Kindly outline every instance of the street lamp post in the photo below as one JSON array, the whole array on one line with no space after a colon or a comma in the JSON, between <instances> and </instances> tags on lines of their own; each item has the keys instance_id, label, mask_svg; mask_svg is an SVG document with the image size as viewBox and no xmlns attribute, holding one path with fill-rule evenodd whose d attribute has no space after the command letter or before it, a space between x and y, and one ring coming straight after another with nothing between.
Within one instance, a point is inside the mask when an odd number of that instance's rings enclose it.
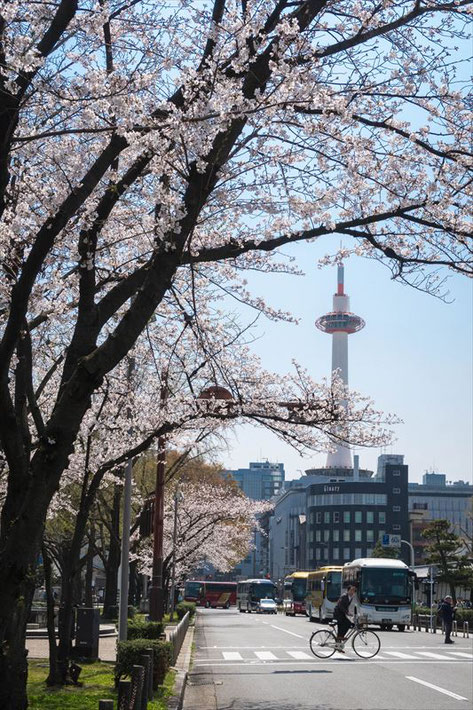
<instances>
[{"instance_id":1,"label":"street lamp post","mask_svg":"<svg viewBox=\"0 0 473 710\"><path fill-rule=\"evenodd\" d=\"M165 465L165 444L164 435L158 438L158 446L154 503L153 518L153 550L152 583L149 591L150 607L150 619L153 621L162 621L164 610L163 569L163 545L164 501Z\"/></svg>"},{"instance_id":2,"label":"street lamp post","mask_svg":"<svg viewBox=\"0 0 473 710\"><path fill-rule=\"evenodd\" d=\"M170 617L170 621L173 621L173 618L175 606L175 589L176 557L177 535L178 509L178 504L181 493L180 495L179 487L177 485L174 497L174 516L173 539L172 566L171 596Z\"/></svg>"}]
</instances>

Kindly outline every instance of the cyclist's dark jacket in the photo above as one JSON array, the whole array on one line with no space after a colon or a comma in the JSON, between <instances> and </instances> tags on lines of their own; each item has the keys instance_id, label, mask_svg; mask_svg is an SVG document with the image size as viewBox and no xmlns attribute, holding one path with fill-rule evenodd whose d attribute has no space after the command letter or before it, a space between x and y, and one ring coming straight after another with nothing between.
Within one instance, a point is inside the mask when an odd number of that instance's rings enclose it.
<instances>
[{"instance_id":1,"label":"cyclist's dark jacket","mask_svg":"<svg viewBox=\"0 0 473 710\"><path fill-rule=\"evenodd\" d=\"M339 599L334 609L334 618L346 618L352 600L349 596L348 593L344 593Z\"/></svg>"}]
</instances>

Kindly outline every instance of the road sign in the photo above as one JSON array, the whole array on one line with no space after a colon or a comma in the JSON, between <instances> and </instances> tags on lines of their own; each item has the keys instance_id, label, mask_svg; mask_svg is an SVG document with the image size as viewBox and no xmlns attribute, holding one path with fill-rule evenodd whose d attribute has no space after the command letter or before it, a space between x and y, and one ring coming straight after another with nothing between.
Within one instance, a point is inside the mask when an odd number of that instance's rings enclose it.
<instances>
[{"instance_id":1,"label":"road sign","mask_svg":"<svg viewBox=\"0 0 473 710\"><path fill-rule=\"evenodd\" d=\"M386 547L401 548L401 535L383 534L382 539L382 546Z\"/></svg>"}]
</instances>

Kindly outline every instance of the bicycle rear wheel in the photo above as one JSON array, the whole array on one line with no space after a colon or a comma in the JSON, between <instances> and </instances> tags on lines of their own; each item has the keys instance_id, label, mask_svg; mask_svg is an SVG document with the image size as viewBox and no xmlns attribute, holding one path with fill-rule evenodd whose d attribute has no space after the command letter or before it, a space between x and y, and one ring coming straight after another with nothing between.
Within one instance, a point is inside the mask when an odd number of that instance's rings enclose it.
<instances>
[{"instance_id":1,"label":"bicycle rear wheel","mask_svg":"<svg viewBox=\"0 0 473 710\"><path fill-rule=\"evenodd\" d=\"M310 642L310 649L315 656L319 658L330 658L335 652L336 637L330 630L318 630L311 635Z\"/></svg>"},{"instance_id":2,"label":"bicycle rear wheel","mask_svg":"<svg viewBox=\"0 0 473 710\"><path fill-rule=\"evenodd\" d=\"M352 647L355 653L360 657L365 659L374 657L379 652L380 646L380 639L373 631L361 629L354 636L352 642Z\"/></svg>"}]
</instances>

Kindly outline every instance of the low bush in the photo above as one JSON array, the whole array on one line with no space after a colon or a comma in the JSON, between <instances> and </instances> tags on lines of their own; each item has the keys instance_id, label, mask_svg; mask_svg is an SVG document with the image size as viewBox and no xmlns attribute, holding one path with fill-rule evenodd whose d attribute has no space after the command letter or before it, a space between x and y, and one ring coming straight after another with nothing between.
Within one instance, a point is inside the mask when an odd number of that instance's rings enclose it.
<instances>
[{"instance_id":1,"label":"low bush","mask_svg":"<svg viewBox=\"0 0 473 710\"><path fill-rule=\"evenodd\" d=\"M159 639L164 630L164 624L161 622L146 621L142 619L133 619L128 625L128 640L132 640L140 638L147 639Z\"/></svg>"},{"instance_id":2,"label":"low bush","mask_svg":"<svg viewBox=\"0 0 473 710\"><path fill-rule=\"evenodd\" d=\"M180 621L188 611L189 612L191 620L195 614L196 608L195 603L191 602L181 602L176 605L176 613Z\"/></svg>"},{"instance_id":3,"label":"low bush","mask_svg":"<svg viewBox=\"0 0 473 710\"><path fill-rule=\"evenodd\" d=\"M141 655L148 649L153 649L153 686L155 690L163 683L166 674L170 667L172 660L172 646L170 642L154 639L133 639L135 640L122 641L117 644L117 658L115 668L115 680L117 685L120 679L125 676L130 676L134 665L141 665Z\"/></svg>"}]
</instances>

